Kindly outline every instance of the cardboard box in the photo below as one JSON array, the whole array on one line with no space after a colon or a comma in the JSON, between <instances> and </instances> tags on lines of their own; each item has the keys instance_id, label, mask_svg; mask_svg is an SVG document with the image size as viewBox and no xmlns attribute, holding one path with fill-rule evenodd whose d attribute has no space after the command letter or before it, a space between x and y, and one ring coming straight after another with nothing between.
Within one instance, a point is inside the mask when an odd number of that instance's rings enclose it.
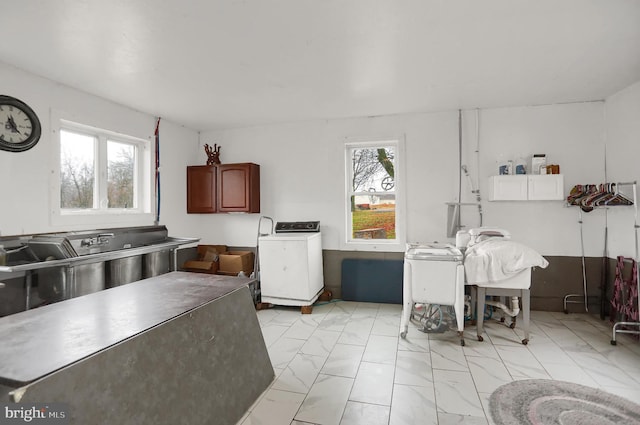
<instances>
[{"instance_id":1,"label":"cardboard box","mask_svg":"<svg viewBox=\"0 0 640 425\"><path fill-rule=\"evenodd\" d=\"M198 255L197 260L191 260L184 263L182 268L187 271L207 273L217 273L219 269L219 254L227 251L227 245L197 245L197 251Z\"/></svg>"},{"instance_id":2,"label":"cardboard box","mask_svg":"<svg viewBox=\"0 0 640 425\"><path fill-rule=\"evenodd\" d=\"M197 245L198 260L203 261L211 261L211 257L207 258L213 254L218 255L227 251L227 245Z\"/></svg>"},{"instance_id":3,"label":"cardboard box","mask_svg":"<svg viewBox=\"0 0 640 425\"><path fill-rule=\"evenodd\" d=\"M187 271L195 272L210 273L217 273L219 266L217 261L203 261L192 260L186 261L183 265L183 269Z\"/></svg>"},{"instance_id":4,"label":"cardboard box","mask_svg":"<svg viewBox=\"0 0 640 425\"><path fill-rule=\"evenodd\" d=\"M254 253L251 251L229 251L219 255L219 274L237 275L241 270L248 276L253 272L254 260Z\"/></svg>"}]
</instances>

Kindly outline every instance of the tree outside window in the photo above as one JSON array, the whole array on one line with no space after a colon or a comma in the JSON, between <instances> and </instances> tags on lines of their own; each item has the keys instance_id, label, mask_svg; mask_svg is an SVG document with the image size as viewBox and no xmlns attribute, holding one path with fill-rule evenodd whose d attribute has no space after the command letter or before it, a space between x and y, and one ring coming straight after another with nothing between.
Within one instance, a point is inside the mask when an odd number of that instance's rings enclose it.
<instances>
[{"instance_id":1,"label":"tree outside window","mask_svg":"<svg viewBox=\"0 0 640 425\"><path fill-rule=\"evenodd\" d=\"M68 210L131 209L137 208L138 143L130 142L109 139L107 135L98 132L90 134L72 129L61 129L60 134L60 208ZM106 174L106 179L98 177Z\"/></svg>"},{"instance_id":2,"label":"tree outside window","mask_svg":"<svg viewBox=\"0 0 640 425\"><path fill-rule=\"evenodd\" d=\"M107 177L108 189L108 202L109 208L130 208L134 207L134 194L135 158L135 146L129 144L109 141L107 150L108 160Z\"/></svg>"},{"instance_id":3,"label":"tree outside window","mask_svg":"<svg viewBox=\"0 0 640 425\"><path fill-rule=\"evenodd\" d=\"M350 145L347 147L348 163L349 170L348 174L350 190L348 194L350 203L349 220L349 239L365 242L370 239L377 240L396 240L396 188L395 171L396 142L386 142L382 144L378 143Z\"/></svg>"},{"instance_id":4,"label":"tree outside window","mask_svg":"<svg viewBox=\"0 0 640 425\"><path fill-rule=\"evenodd\" d=\"M60 132L61 141L60 158L60 197L61 208L68 209L89 209L94 207L95 163L95 155L96 137L71 132L64 130Z\"/></svg>"}]
</instances>

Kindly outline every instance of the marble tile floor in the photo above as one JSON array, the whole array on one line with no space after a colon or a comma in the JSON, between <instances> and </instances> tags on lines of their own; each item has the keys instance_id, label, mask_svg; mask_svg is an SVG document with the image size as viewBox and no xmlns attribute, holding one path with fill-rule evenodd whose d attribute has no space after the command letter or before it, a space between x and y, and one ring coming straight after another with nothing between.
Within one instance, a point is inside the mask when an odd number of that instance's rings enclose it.
<instances>
[{"instance_id":1,"label":"marble tile floor","mask_svg":"<svg viewBox=\"0 0 640 425\"><path fill-rule=\"evenodd\" d=\"M513 380L536 378L563 380L594 387L625 397L635 402L640 401L640 343L628 335L617 334L618 346L611 346L611 325L594 315L531 311L530 344L522 346L523 332L519 327L512 329L496 320L485 321L484 342L477 341L475 326L465 327L465 347L461 346L455 332L423 334L413 323L405 340L399 337L401 305L336 301L315 306L311 315L301 315L299 308L279 307L258 311L257 315L276 376L270 387L262 394L237 425L341 425L492 424L488 408L489 395L498 387Z\"/></svg>"}]
</instances>

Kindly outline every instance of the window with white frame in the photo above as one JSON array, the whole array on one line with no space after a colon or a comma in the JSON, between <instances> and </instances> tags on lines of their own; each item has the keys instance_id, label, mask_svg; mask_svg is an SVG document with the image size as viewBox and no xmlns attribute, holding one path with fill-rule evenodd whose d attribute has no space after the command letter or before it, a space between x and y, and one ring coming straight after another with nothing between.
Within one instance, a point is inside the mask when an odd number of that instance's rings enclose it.
<instances>
[{"instance_id":1,"label":"window with white frame","mask_svg":"<svg viewBox=\"0 0 640 425\"><path fill-rule=\"evenodd\" d=\"M87 215L140 214L149 213L149 198L151 181L148 172L150 165L150 143L145 140L66 121L61 121L59 131L59 177L57 194L59 198L58 206L60 215Z\"/></svg>"},{"instance_id":2,"label":"window with white frame","mask_svg":"<svg viewBox=\"0 0 640 425\"><path fill-rule=\"evenodd\" d=\"M401 145L399 140L378 141L350 143L346 143L346 207L347 213L346 228L347 244L379 245L386 246L394 244L403 244L403 234L399 221L399 202L401 185L399 169L399 158Z\"/></svg>"}]
</instances>

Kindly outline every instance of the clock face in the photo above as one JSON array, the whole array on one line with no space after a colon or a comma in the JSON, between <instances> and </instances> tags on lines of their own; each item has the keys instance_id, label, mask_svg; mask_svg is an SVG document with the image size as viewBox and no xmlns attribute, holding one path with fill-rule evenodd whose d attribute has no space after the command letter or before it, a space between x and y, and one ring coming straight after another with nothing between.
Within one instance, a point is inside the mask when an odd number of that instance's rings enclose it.
<instances>
[{"instance_id":1,"label":"clock face","mask_svg":"<svg viewBox=\"0 0 640 425\"><path fill-rule=\"evenodd\" d=\"M0 149L14 152L18 152L30 149L38 142L41 132L40 122L32 109L23 102L13 97L0 95Z\"/></svg>"},{"instance_id":2,"label":"clock face","mask_svg":"<svg viewBox=\"0 0 640 425\"><path fill-rule=\"evenodd\" d=\"M0 139L9 143L23 143L33 132L33 126L31 120L24 111L10 105L0 105L0 122L5 124L0 128Z\"/></svg>"}]
</instances>

